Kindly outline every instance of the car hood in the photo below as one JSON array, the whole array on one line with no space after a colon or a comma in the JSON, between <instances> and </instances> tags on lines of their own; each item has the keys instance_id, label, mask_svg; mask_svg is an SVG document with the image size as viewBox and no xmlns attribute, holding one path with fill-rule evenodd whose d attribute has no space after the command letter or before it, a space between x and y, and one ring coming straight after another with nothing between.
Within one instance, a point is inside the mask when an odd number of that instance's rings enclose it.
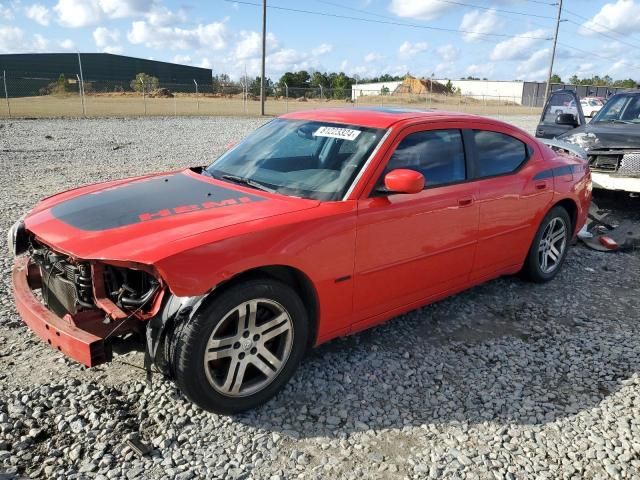
<instances>
[{"instance_id":1,"label":"car hood","mask_svg":"<svg viewBox=\"0 0 640 480\"><path fill-rule=\"evenodd\" d=\"M587 150L594 149L621 149L636 148L640 149L640 125L622 124L617 124L589 123L559 136L558 139L576 144Z\"/></svg>"},{"instance_id":2,"label":"car hood","mask_svg":"<svg viewBox=\"0 0 640 480\"><path fill-rule=\"evenodd\" d=\"M232 235L232 226L260 220L315 207L319 202L263 192L212 179L189 169L178 172L153 175L87 186L65 192L43 200L25 217L25 227L40 240L54 249L81 259L103 259L151 263L162 258L171 250L169 246L176 241L220 229L222 238Z\"/></svg>"}]
</instances>

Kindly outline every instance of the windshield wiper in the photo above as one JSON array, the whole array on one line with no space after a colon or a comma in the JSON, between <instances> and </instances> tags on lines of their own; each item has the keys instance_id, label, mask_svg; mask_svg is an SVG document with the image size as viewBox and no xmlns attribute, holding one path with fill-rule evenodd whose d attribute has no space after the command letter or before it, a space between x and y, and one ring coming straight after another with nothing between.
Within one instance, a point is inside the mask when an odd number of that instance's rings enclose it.
<instances>
[{"instance_id":1,"label":"windshield wiper","mask_svg":"<svg viewBox=\"0 0 640 480\"><path fill-rule=\"evenodd\" d=\"M251 179L234 175L226 174L221 176L222 179L228 180L233 182L251 187L256 189L270 193L275 193L278 191L275 189L273 189L261 183Z\"/></svg>"}]
</instances>

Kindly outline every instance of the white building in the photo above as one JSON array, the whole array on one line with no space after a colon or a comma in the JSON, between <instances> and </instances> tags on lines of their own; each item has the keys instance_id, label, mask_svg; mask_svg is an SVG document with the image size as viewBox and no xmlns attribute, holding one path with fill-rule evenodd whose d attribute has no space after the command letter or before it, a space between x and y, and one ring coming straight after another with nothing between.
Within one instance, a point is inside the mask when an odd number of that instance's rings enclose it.
<instances>
[{"instance_id":1,"label":"white building","mask_svg":"<svg viewBox=\"0 0 640 480\"><path fill-rule=\"evenodd\" d=\"M480 100L490 100L520 104L527 101L523 98L524 86L524 82L520 81L502 81L480 80L450 80L453 87L459 90L463 96L474 98ZM366 83L352 86L352 100L356 100L357 96L380 95L383 88L387 87L389 94L392 94L399 85L403 83L402 81L394 81L390 82ZM435 82L446 85L449 79L434 79Z\"/></svg>"},{"instance_id":2,"label":"white building","mask_svg":"<svg viewBox=\"0 0 640 480\"><path fill-rule=\"evenodd\" d=\"M506 101L521 104L523 100L524 82L520 81L502 81L480 80L451 80L452 86L459 90L463 96L465 96L481 100L489 100ZM450 80L442 79L437 79L436 81L444 85Z\"/></svg>"},{"instance_id":3,"label":"white building","mask_svg":"<svg viewBox=\"0 0 640 480\"><path fill-rule=\"evenodd\" d=\"M352 100L356 101L356 98L360 96L379 95L383 92L383 89L388 89L388 93L393 93L398 86L404 82L401 81L392 81L388 82L381 82L352 85Z\"/></svg>"}]
</instances>

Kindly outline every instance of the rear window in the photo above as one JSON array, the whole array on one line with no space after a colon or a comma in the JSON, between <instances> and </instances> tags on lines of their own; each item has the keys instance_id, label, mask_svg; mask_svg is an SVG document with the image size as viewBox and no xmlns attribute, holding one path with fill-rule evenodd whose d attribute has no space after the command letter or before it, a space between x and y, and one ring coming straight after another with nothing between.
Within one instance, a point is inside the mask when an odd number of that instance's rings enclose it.
<instances>
[{"instance_id":1,"label":"rear window","mask_svg":"<svg viewBox=\"0 0 640 480\"><path fill-rule=\"evenodd\" d=\"M474 130L475 146L477 157L477 162L476 169L478 177L487 177L505 174L513 172L519 168L527 159L529 155L529 149L525 143L515 138L505 134L497 132L480 130Z\"/></svg>"}]
</instances>

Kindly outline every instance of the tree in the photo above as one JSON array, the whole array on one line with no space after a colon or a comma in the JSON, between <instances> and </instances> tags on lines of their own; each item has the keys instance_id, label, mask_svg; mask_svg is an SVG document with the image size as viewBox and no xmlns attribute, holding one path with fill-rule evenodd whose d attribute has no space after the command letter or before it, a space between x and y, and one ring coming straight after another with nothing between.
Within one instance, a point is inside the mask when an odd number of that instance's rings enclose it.
<instances>
[{"instance_id":1,"label":"tree","mask_svg":"<svg viewBox=\"0 0 640 480\"><path fill-rule=\"evenodd\" d=\"M157 89L159 85L159 81L157 77L150 76L145 73L138 73L135 79L130 82L131 89L137 92L144 93L148 93Z\"/></svg>"},{"instance_id":2,"label":"tree","mask_svg":"<svg viewBox=\"0 0 640 480\"><path fill-rule=\"evenodd\" d=\"M554 73L551 77L550 83L555 84L559 84L563 83L561 78L559 75L555 74Z\"/></svg>"},{"instance_id":3,"label":"tree","mask_svg":"<svg viewBox=\"0 0 640 480\"><path fill-rule=\"evenodd\" d=\"M56 93L60 94L65 93L69 90L69 86L64 74L60 74L56 82L55 94Z\"/></svg>"},{"instance_id":4,"label":"tree","mask_svg":"<svg viewBox=\"0 0 640 480\"><path fill-rule=\"evenodd\" d=\"M258 97L260 96L261 84L261 77L257 76L254 80L248 79L248 92ZM273 90L273 83L271 79L267 77L265 80L265 92L266 96L271 95Z\"/></svg>"},{"instance_id":5,"label":"tree","mask_svg":"<svg viewBox=\"0 0 640 480\"><path fill-rule=\"evenodd\" d=\"M388 95L390 93L390 89L386 86L383 86L381 89L380 94L383 95Z\"/></svg>"}]
</instances>

